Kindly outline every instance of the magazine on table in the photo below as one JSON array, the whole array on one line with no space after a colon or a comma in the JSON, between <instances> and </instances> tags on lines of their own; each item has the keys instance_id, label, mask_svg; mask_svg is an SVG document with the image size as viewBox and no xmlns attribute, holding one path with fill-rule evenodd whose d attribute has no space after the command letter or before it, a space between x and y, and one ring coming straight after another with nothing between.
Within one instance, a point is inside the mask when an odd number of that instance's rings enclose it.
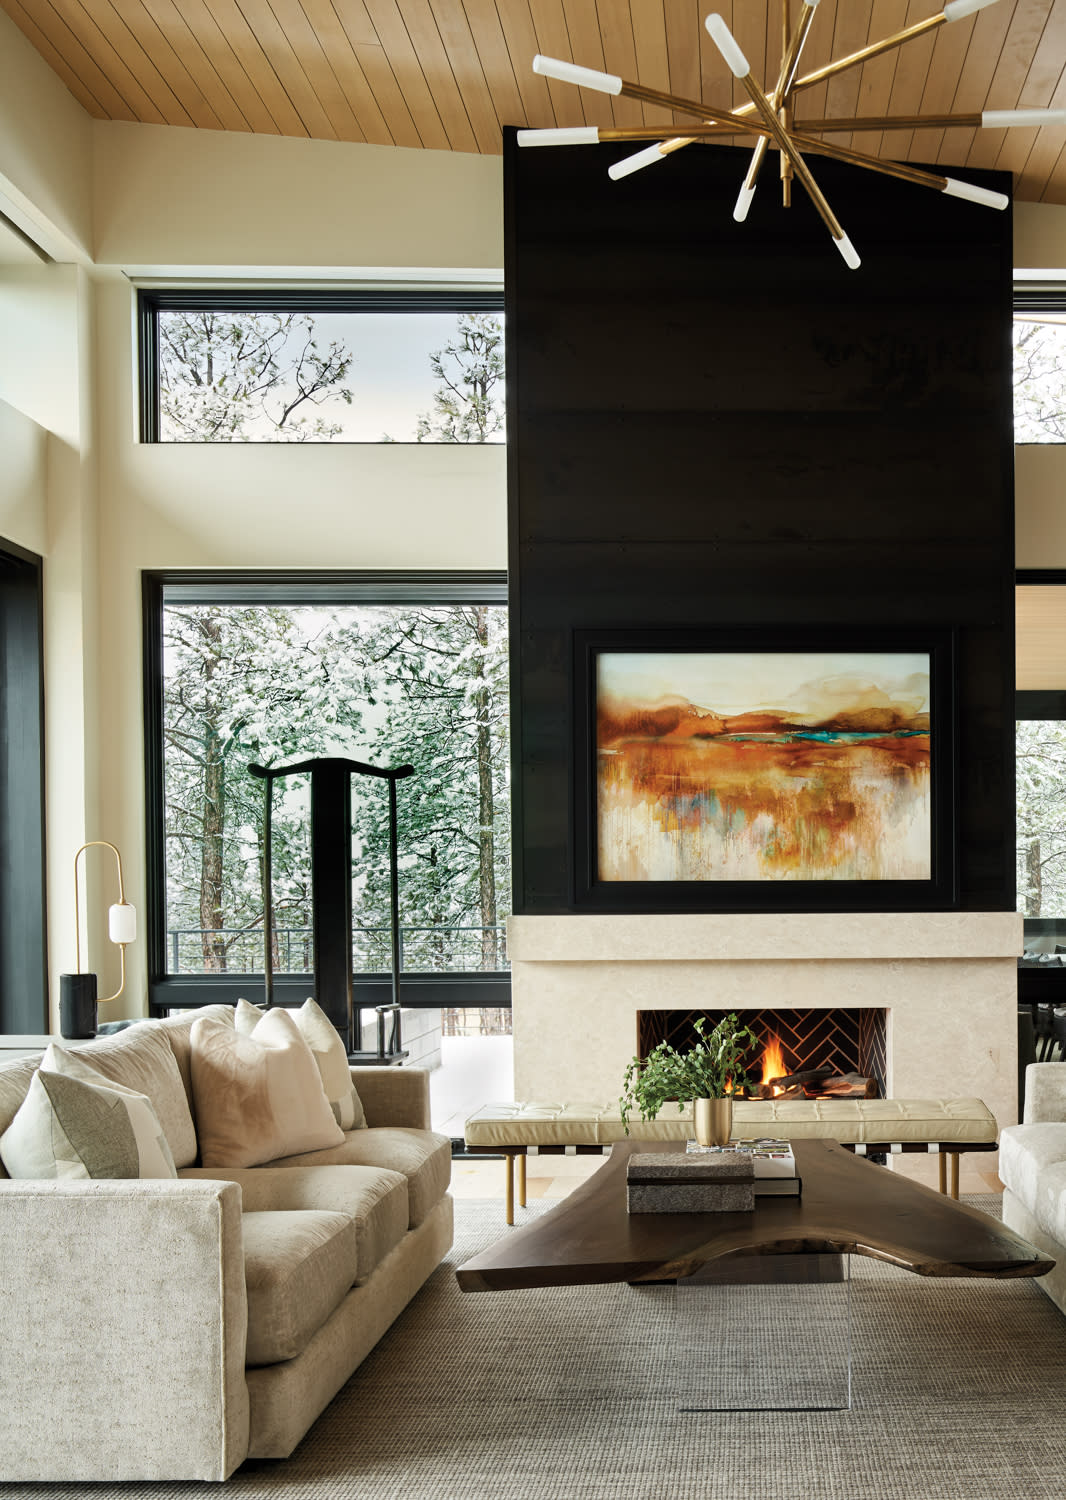
<instances>
[{"instance_id":1,"label":"magazine on table","mask_svg":"<svg viewBox=\"0 0 1066 1500\"><path fill-rule=\"evenodd\" d=\"M685 1147L688 1153L702 1155L732 1153L750 1156L754 1172L756 1196L799 1195L801 1182L797 1175L795 1155L788 1140L773 1138L731 1140L726 1146L702 1146L691 1138Z\"/></svg>"}]
</instances>

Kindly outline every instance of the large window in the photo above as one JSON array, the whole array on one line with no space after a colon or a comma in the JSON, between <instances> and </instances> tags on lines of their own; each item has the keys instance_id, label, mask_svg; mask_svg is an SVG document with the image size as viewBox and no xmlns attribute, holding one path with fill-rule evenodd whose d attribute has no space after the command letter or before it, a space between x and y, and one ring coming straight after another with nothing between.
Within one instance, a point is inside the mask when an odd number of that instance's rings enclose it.
<instances>
[{"instance_id":1,"label":"large window","mask_svg":"<svg viewBox=\"0 0 1066 1500\"><path fill-rule=\"evenodd\" d=\"M1017 645L1016 752L1016 846L1017 910L1024 914L1027 952L1053 954L1066 943L1066 572L1020 571L1016 593Z\"/></svg>"},{"instance_id":2,"label":"large window","mask_svg":"<svg viewBox=\"0 0 1066 1500\"><path fill-rule=\"evenodd\" d=\"M140 292L142 407L142 437L149 442L216 442L502 443L504 439L504 359L502 293L477 291L417 293L268 293L244 291L216 292Z\"/></svg>"},{"instance_id":3,"label":"large window","mask_svg":"<svg viewBox=\"0 0 1066 1500\"><path fill-rule=\"evenodd\" d=\"M1066 442L1066 288L1060 286L1022 285L1015 287L1015 310L1013 333L1014 433L1016 444L1049 444Z\"/></svg>"},{"instance_id":4,"label":"large window","mask_svg":"<svg viewBox=\"0 0 1066 1500\"><path fill-rule=\"evenodd\" d=\"M223 580L216 576L149 575L146 579L146 671L150 865L150 997L154 1012L262 993L266 910L264 782L249 773L249 765L280 766L320 756L341 756L376 766L412 765L415 773L397 784L402 1001L411 1060L434 1067L450 1038L475 1037L499 1072L500 1041L511 1031L505 929L511 893L506 609L503 577L316 575ZM365 1046L375 1045L375 1008L391 999L389 820L386 784L357 774L352 777L352 966ZM308 778L277 779L271 805L272 964L278 1001L298 1004L313 988L313 906ZM435 1093L452 1098L455 1069Z\"/></svg>"}]
</instances>

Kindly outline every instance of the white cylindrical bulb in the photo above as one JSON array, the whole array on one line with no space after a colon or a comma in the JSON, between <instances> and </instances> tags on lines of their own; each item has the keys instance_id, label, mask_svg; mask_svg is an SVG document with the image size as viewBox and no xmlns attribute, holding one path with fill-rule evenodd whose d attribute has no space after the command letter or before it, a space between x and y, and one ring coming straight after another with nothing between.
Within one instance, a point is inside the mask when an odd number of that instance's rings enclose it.
<instances>
[{"instance_id":1,"label":"white cylindrical bulb","mask_svg":"<svg viewBox=\"0 0 1066 1500\"><path fill-rule=\"evenodd\" d=\"M654 144L608 167L608 174L611 179L618 180L645 167L666 159L658 144Z\"/></svg>"},{"instance_id":2,"label":"white cylindrical bulb","mask_svg":"<svg viewBox=\"0 0 1066 1500\"><path fill-rule=\"evenodd\" d=\"M943 12L946 22L950 23L964 18L996 2L996 0L950 0L944 5Z\"/></svg>"},{"instance_id":3,"label":"white cylindrical bulb","mask_svg":"<svg viewBox=\"0 0 1066 1500\"><path fill-rule=\"evenodd\" d=\"M1009 128L1023 126L1062 125L1066 124L1066 109L1031 108L1027 109L992 111L983 111L981 116L982 126L986 128Z\"/></svg>"},{"instance_id":4,"label":"white cylindrical bulb","mask_svg":"<svg viewBox=\"0 0 1066 1500\"><path fill-rule=\"evenodd\" d=\"M131 904L123 902L111 905L109 909L109 938L113 944L132 944L136 939L137 926L135 909Z\"/></svg>"},{"instance_id":5,"label":"white cylindrical bulb","mask_svg":"<svg viewBox=\"0 0 1066 1500\"><path fill-rule=\"evenodd\" d=\"M745 78L750 71L750 66L723 17L717 13L712 13L706 17L705 25L727 65L737 78Z\"/></svg>"},{"instance_id":6,"label":"white cylindrical bulb","mask_svg":"<svg viewBox=\"0 0 1066 1500\"><path fill-rule=\"evenodd\" d=\"M622 79L618 76L582 67L566 61L537 54L533 60L532 68L535 73L567 83L615 95L620 94L622 87Z\"/></svg>"},{"instance_id":7,"label":"white cylindrical bulb","mask_svg":"<svg viewBox=\"0 0 1066 1500\"><path fill-rule=\"evenodd\" d=\"M1008 195L976 186L969 183L948 177L943 192L948 196L958 197L991 208L1003 210L1008 207L1010 200Z\"/></svg>"},{"instance_id":8,"label":"white cylindrical bulb","mask_svg":"<svg viewBox=\"0 0 1066 1500\"><path fill-rule=\"evenodd\" d=\"M516 140L519 147L540 146L555 146L589 144L597 144L599 136L598 128L594 126L536 129L519 129L516 134Z\"/></svg>"},{"instance_id":9,"label":"white cylindrical bulb","mask_svg":"<svg viewBox=\"0 0 1066 1500\"><path fill-rule=\"evenodd\" d=\"M840 239L834 239L834 243L845 262L852 269L856 269L860 266L861 260L848 236L844 233Z\"/></svg>"},{"instance_id":10,"label":"white cylindrical bulb","mask_svg":"<svg viewBox=\"0 0 1066 1500\"><path fill-rule=\"evenodd\" d=\"M745 182L740 189L733 213L734 220L738 222L744 222L747 218L751 203L755 193L755 186L750 186Z\"/></svg>"}]
</instances>

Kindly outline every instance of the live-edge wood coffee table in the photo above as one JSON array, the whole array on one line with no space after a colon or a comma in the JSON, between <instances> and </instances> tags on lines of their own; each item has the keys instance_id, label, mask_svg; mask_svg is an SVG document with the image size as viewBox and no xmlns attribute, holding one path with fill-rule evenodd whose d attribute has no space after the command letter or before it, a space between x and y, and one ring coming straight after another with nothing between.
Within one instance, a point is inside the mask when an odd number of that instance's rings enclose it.
<instances>
[{"instance_id":1,"label":"live-edge wood coffee table","mask_svg":"<svg viewBox=\"0 0 1066 1500\"><path fill-rule=\"evenodd\" d=\"M629 1214L626 1207L626 1162L634 1152L677 1151L677 1143L627 1140L616 1144L603 1166L552 1210L522 1228L515 1229L457 1269L460 1289L473 1292L619 1282L668 1281L691 1275L708 1262L722 1257L852 1253L880 1259L922 1276L983 1277L1043 1276L1055 1265L1035 1247L990 1217L846 1151L834 1141L819 1138L792 1142L803 1195L758 1198L752 1212L691 1214Z\"/></svg>"}]
</instances>

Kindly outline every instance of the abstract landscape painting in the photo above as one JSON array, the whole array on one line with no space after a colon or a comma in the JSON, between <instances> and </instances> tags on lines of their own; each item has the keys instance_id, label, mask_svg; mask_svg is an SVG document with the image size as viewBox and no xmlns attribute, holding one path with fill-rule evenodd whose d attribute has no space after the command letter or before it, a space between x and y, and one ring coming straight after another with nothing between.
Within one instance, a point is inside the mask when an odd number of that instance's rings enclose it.
<instances>
[{"instance_id":1,"label":"abstract landscape painting","mask_svg":"<svg viewBox=\"0 0 1066 1500\"><path fill-rule=\"evenodd\" d=\"M930 659L929 652L677 652L603 651L596 656L596 826L599 881L912 881L932 878Z\"/></svg>"}]
</instances>

